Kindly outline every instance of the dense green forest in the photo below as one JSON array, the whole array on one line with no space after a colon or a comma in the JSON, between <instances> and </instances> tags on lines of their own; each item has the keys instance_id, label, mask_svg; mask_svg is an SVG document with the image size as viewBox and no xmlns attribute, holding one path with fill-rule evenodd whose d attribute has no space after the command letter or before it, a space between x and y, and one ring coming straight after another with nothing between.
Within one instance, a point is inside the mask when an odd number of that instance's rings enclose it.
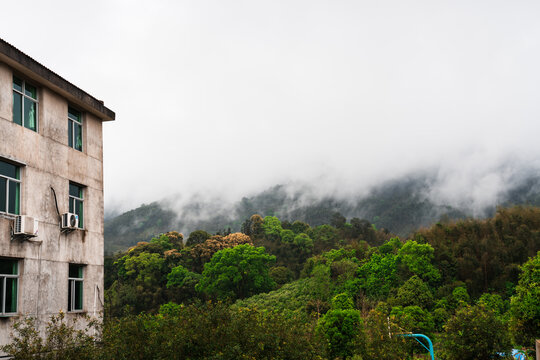
<instances>
[{"instance_id":1,"label":"dense green forest","mask_svg":"<svg viewBox=\"0 0 540 360\"><path fill-rule=\"evenodd\" d=\"M328 224L313 226L298 220L291 222L272 216L253 215L243 221L240 232L211 233L201 230L192 231L186 238L177 231L167 232L106 258L106 306L100 346L96 346L91 332L67 331L58 317L49 326L49 337L38 344L29 340L34 335L31 321L19 324L17 342L3 349L13 355L54 346L60 337L67 351L85 351L85 358L107 359L411 359L426 353L418 343L399 334L422 333L434 340L437 359L491 359L507 357L513 347L531 351L535 339L540 337L540 208L530 207L498 208L493 218L441 222L414 232L406 239L401 239L360 218L347 219L337 211L333 213Z\"/></svg>"},{"instance_id":2,"label":"dense green forest","mask_svg":"<svg viewBox=\"0 0 540 360\"><path fill-rule=\"evenodd\" d=\"M179 205L173 196L165 201L143 205L133 210L114 216L108 216L105 223L105 254L123 251L141 241L148 241L153 237L173 229L189 233L200 228L212 233L230 229L234 232L240 231L242 222L253 214L259 214L263 216L276 216L282 220L295 221L302 221L314 226L329 224L334 213L338 212L349 218L358 218L365 219L380 229L386 229L392 233L405 238L422 226L428 226L442 219L453 220L464 219L473 215L473 209L465 207L458 208L433 202L429 196L438 180L430 174L412 176L384 182L372 188L367 194L343 197L335 196L314 196L308 187L293 190L286 186L278 185L230 204L214 200L205 201L195 197ZM522 180L518 180L498 197L498 201L480 211L488 217L495 213L496 206L529 205L540 206L540 184L537 176L526 177Z\"/></svg>"}]
</instances>

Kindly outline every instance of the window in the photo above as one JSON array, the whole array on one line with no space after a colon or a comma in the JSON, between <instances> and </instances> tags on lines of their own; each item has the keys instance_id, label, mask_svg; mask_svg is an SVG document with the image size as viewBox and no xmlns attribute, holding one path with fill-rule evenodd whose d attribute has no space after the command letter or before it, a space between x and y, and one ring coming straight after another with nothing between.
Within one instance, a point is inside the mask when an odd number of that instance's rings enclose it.
<instances>
[{"instance_id":1,"label":"window","mask_svg":"<svg viewBox=\"0 0 540 360\"><path fill-rule=\"evenodd\" d=\"M83 311L83 265L73 264L69 264L68 287L68 312Z\"/></svg>"},{"instance_id":2,"label":"window","mask_svg":"<svg viewBox=\"0 0 540 360\"><path fill-rule=\"evenodd\" d=\"M84 224L83 223L83 187L72 183L69 183L69 212L72 213L77 214L79 220L78 227L82 229Z\"/></svg>"},{"instance_id":3,"label":"window","mask_svg":"<svg viewBox=\"0 0 540 360\"><path fill-rule=\"evenodd\" d=\"M0 298L1 303L0 316L14 314L17 312L18 268L18 261L14 260L0 259Z\"/></svg>"},{"instance_id":4,"label":"window","mask_svg":"<svg viewBox=\"0 0 540 360\"><path fill-rule=\"evenodd\" d=\"M77 150L82 151L82 118L80 112L68 106L68 145L73 148Z\"/></svg>"},{"instance_id":5,"label":"window","mask_svg":"<svg viewBox=\"0 0 540 360\"><path fill-rule=\"evenodd\" d=\"M19 214L20 206L20 168L12 164L0 160L0 212L3 212L13 214Z\"/></svg>"},{"instance_id":6,"label":"window","mask_svg":"<svg viewBox=\"0 0 540 360\"><path fill-rule=\"evenodd\" d=\"M13 79L13 121L16 123L34 131L37 131L37 88L14 76Z\"/></svg>"}]
</instances>

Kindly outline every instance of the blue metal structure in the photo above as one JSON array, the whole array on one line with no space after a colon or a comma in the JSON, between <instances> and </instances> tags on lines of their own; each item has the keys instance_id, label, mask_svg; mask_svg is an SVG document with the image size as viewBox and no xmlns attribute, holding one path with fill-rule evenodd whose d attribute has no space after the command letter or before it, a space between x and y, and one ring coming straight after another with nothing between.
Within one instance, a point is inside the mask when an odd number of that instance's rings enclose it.
<instances>
[{"instance_id":1,"label":"blue metal structure","mask_svg":"<svg viewBox=\"0 0 540 360\"><path fill-rule=\"evenodd\" d=\"M415 338L415 340L421 344L430 353L431 359L431 360L435 360L434 353L433 345L432 342L429 337L426 336L422 334L414 334L410 333L412 334L398 334L398 336L411 337ZM422 341L418 340L420 339L424 339L427 341L428 345L427 347Z\"/></svg>"}]
</instances>

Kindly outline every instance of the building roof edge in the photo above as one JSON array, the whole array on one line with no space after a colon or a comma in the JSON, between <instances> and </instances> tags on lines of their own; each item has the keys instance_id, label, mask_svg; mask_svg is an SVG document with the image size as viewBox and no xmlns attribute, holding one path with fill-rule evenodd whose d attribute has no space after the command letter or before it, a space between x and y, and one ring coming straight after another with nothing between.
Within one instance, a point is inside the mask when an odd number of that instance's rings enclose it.
<instances>
[{"instance_id":1,"label":"building roof edge","mask_svg":"<svg viewBox=\"0 0 540 360\"><path fill-rule=\"evenodd\" d=\"M37 81L41 82L50 87L54 90L65 96L71 101L96 115L104 121L115 120L115 113L104 105L104 103L68 81L10 44L4 40L0 38L0 61L3 61L17 70L24 73L31 72Z\"/></svg>"}]
</instances>

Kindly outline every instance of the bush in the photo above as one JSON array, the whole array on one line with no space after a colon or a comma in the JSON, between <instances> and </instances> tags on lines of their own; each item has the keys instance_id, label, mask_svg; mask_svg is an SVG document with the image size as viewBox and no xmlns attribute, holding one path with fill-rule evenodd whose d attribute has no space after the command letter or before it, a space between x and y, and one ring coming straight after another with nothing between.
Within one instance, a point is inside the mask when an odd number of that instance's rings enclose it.
<instances>
[{"instance_id":1,"label":"bush","mask_svg":"<svg viewBox=\"0 0 540 360\"><path fill-rule=\"evenodd\" d=\"M0 347L0 350L18 360L35 359L47 360L60 359L68 360L75 359L89 360L98 358L98 352L95 343L97 339L92 333L96 334L97 326L97 322L87 317L78 318L71 321L65 320L65 314L61 312L57 315L53 316L47 324L44 337L41 337L36 325L35 319L30 317L17 322L13 326L14 331L11 335L12 339L12 343ZM88 325L83 329L76 329L82 325L78 323L77 319L80 319Z\"/></svg>"},{"instance_id":2,"label":"bush","mask_svg":"<svg viewBox=\"0 0 540 360\"><path fill-rule=\"evenodd\" d=\"M442 337L442 350L440 355L445 359L452 360L489 360L499 358L504 358L503 354L509 354L511 349L510 336L504 324L496 318L495 314L481 305L475 306L467 306L458 310L454 316L450 319L444 327L445 332Z\"/></svg>"}]
</instances>

